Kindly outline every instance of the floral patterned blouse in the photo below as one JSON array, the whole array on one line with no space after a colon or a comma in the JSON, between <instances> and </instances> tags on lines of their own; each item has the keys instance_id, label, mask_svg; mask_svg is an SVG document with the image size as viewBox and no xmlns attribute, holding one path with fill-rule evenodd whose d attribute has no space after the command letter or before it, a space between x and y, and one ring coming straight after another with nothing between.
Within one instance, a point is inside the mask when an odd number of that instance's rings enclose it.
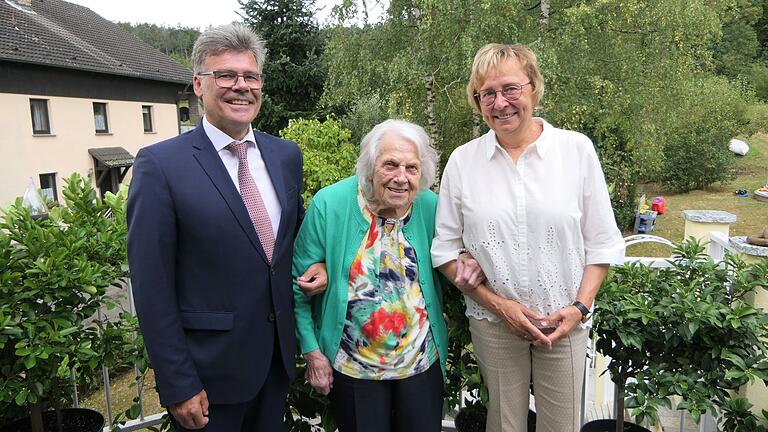
<instances>
[{"instance_id":1,"label":"floral patterned blouse","mask_svg":"<svg viewBox=\"0 0 768 432\"><path fill-rule=\"evenodd\" d=\"M415 251L405 238L402 228L410 219L410 210L400 219L383 218L372 213L361 194L357 199L366 220L370 222L370 227L359 248L351 267L349 276L347 313L340 347L332 367L347 376L362 379L385 380L402 379L427 370L438 357L431 333L423 295L418 280L417 261Z\"/></svg>"}]
</instances>

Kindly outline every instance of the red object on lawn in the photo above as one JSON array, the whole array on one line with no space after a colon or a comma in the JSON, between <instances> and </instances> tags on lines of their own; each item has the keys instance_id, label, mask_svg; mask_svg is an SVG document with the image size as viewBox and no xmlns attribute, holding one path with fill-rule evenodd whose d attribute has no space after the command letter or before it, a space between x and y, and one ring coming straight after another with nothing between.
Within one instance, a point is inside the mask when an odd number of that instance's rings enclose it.
<instances>
[{"instance_id":1,"label":"red object on lawn","mask_svg":"<svg viewBox=\"0 0 768 432\"><path fill-rule=\"evenodd\" d=\"M661 214L665 213L665 202L664 197L658 196L659 197L654 197L652 200L651 210L655 211L659 214Z\"/></svg>"}]
</instances>

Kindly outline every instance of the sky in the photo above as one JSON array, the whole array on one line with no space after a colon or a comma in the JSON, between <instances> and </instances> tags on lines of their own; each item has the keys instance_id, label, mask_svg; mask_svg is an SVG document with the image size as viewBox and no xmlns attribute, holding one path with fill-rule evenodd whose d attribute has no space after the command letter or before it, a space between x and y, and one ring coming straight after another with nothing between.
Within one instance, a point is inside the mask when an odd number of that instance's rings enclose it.
<instances>
[{"instance_id":1,"label":"sky","mask_svg":"<svg viewBox=\"0 0 768 432\"><path fill-rule=\"evenodd\" d=\"M182 26L204 29L212 25L219 25L241 20L236 13L241 10L237 0L133 0L129 1L121 0L66 0L87 7L108 20L135 23L148 23L173 27ZM323 23L327 18L333 6L342 0L316 0L316 6L321 9L317 14L318 22Z\"/></svg>"}]
</instances>

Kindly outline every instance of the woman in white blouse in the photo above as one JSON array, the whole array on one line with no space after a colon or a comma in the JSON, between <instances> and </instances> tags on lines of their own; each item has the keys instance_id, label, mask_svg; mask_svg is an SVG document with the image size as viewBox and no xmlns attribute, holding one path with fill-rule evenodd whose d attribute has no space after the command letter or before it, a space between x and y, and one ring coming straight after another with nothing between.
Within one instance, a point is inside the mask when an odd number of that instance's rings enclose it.
<instances>
[{"instance_id":1,"label":"woman in white blouse","mask_svg":"<svg viewBox=\"0 0 768 432\"><path fill-rule=\"evenodd\" d=\"M545 88L534 53L525 46L490 44L477 51L466 92L471 105L480 112L491 131L457 148L450 156L441 181L436 224L436 236L431 248L433 264L460 287L465 295L474 351L489 392L487 431L525 431L531 377L535 395L538 432L578 431L582 384L588 333L587 320L596 294L610 264L623 263L624 242L615 222L605 179L591 140L580 133L556 128L533 114ZM465 250L478 261L488 279L473 290L466 282Z\"/></svg>"}]
</instances>

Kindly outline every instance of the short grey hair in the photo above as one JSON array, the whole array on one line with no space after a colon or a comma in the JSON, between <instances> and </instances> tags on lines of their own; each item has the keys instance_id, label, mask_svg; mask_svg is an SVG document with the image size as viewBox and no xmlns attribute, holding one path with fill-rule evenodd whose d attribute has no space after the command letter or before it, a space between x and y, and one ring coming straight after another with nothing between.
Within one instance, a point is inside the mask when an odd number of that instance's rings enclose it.
<instances>
[{"instance_id":1,"label":"short grey hair","mask_svg":"<svg viewBox=\"0 0 768 432\"><path fill-rule=\"evenodd\" d=\"M439 156L438 151L434 148L426 131L419 125L401 119L390 119L376 125L361 141L360 150L355 169L359 185L363 195L370 202L373 198L373 173L376 159L379 155L379 148L383 137L387 134L394 134L413 143L417 150L421 164L421 176L419 184L419 193L429 188L435 183Z\"/></svg>"},{"instance_id":2,"label":"short grey hair","mask_svg":"<svg viewBox=\"0 0 768 432\"><path fill-rule=\"evenodd\" d=\"M242 52L249 51L253 54L259 69L258 72L261 72L265 59L267 50L263 38L248 27L242 24L234 23L210 28L200 35L193 46L192 55L193 72L197 74L204 71L202 66L209 55L217 55L227 51Z\"/></svg>"}]
</instances>

